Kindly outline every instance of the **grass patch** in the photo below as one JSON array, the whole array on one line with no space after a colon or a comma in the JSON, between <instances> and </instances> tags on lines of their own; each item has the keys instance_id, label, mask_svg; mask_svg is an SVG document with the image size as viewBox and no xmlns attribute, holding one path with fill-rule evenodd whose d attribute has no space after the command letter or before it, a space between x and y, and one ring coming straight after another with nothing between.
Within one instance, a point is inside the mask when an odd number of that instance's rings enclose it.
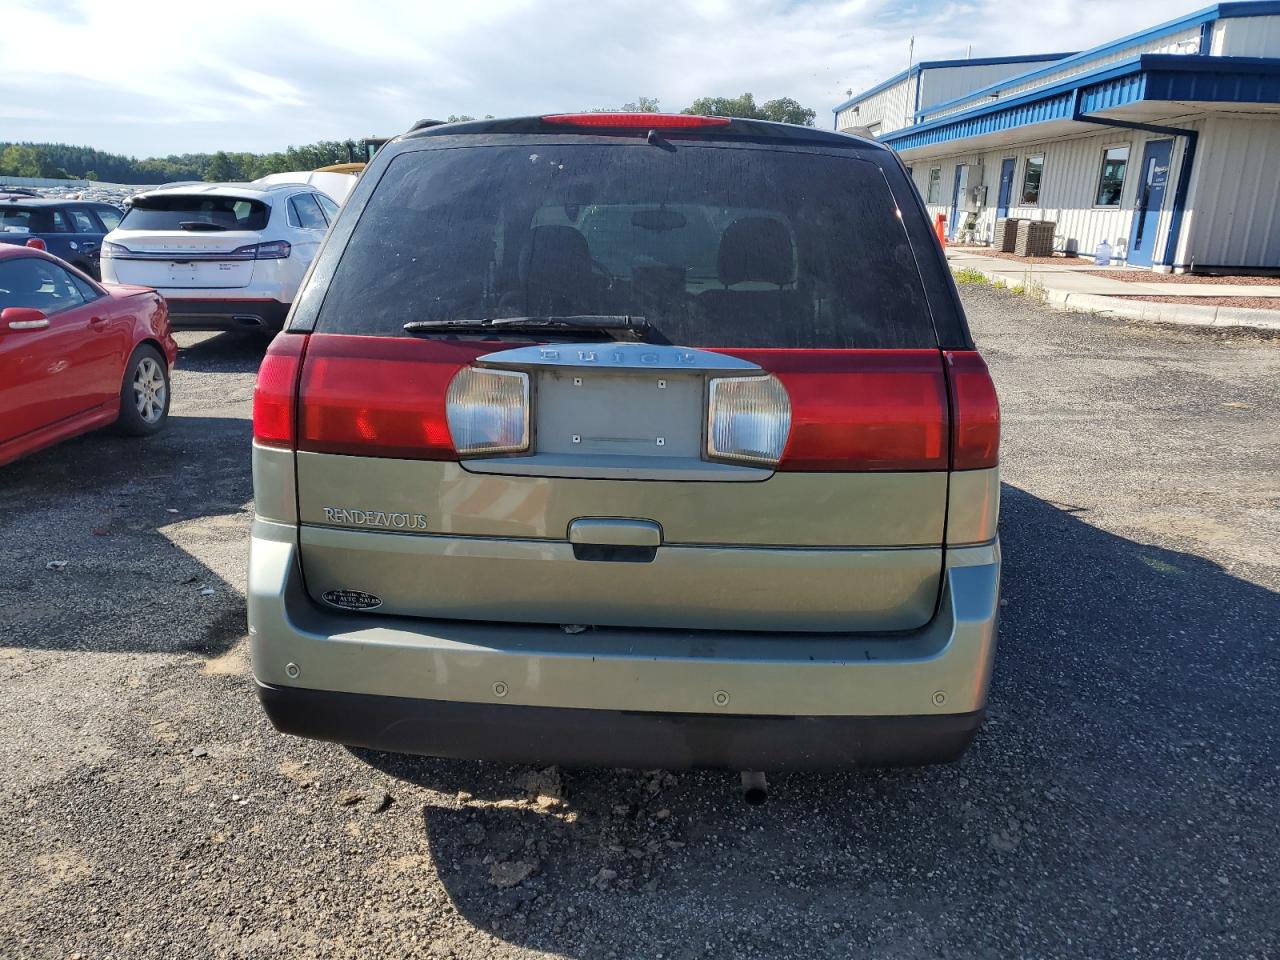
<instances>
[{"instance_id":1,"label":"grass patch","mask_svg":"<svg viewBox=\"0 0 1280 960\"><path fill-rule=\"evenodd\" d=\"M985 285L989 282L986 277L981 271L971 268L966 267L956 272L954 276L957 284L962 285Z\"/></svg>"}]
</instances>

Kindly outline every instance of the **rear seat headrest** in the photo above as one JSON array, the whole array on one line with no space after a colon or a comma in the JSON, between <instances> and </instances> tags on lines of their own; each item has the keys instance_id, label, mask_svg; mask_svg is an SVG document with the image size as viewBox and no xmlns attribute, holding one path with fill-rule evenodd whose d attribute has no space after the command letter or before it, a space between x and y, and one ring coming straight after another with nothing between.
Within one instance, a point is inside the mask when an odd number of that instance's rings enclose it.
<instances>
[{"instance_id":1,"label":"rear seat headrest","mask_svg":"<svg viewBox=\"0 0 1280 960\"><path fill-rule=\"evenodd\" d=\"M766 282L781 285L791 283L794 278L795 264L794 246L790 232L785 224L777 219L765 217L741 217L731 222L722 234L718 256L718 277L725 286L748 281Z\"/></svg>"}]
</instances>

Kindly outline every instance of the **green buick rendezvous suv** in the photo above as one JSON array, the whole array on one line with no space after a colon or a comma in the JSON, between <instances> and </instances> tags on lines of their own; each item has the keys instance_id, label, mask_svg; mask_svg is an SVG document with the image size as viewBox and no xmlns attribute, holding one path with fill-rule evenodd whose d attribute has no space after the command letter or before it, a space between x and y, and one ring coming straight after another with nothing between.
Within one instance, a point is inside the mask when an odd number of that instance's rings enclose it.
<instances>
[{"instance_id":1,"label":"green buick rendezvous suv","mask_svg":"<svg viewBox=\"0 0 1280 960\"><path fill-rule=\"evenodd\" d=\"M641 767L721 766L740 769L932 763L960 756L981 722L994 653L999 591L997 401L919 197L897 156L871 140L780 124L679 115L587 114L419 126L381 149L341 213L259 375L255 396L253 460L255 495L248 596L253 669L261 702L280 731L344 743L444 757Z\"/></svg>"}]
</instances>

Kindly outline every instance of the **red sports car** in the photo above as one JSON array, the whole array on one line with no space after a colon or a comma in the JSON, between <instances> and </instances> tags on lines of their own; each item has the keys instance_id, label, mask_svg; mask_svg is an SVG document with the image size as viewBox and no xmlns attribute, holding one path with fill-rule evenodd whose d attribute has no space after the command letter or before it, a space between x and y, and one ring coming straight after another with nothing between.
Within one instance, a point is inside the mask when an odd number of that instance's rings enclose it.
<instances>
[{"instance_id":1,"label":"red sports car","mask_svg":"<svg viewBox=\"0 0 1280 960\"><path fill-rule=\"evenodd\" d=\"M169 376L178 348L171 335L165 302L158 293L145 287L99 284L54 256L30 247L0 245L0 465L72 436L114 423L122 433L144 436L158 432L167 422L170 395Z\"/></svg>"}]
</instances>

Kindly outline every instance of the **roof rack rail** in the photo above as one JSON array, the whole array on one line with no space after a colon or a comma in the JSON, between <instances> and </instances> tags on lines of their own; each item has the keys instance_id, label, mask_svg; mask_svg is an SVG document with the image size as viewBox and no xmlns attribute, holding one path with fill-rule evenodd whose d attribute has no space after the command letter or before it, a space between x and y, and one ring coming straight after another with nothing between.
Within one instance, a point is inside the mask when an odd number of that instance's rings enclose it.
<instances>
[{"instance_id":1,"label":"roof rack rail","mask_svg":"<svg viewBox=\"0 0 1280 960\"><path fill-rule=\"evenodd\" d=\"M444 121L433 119L420 119L414 123L410 130L412 132L444 124Z\"/></svg>"}]
</instances>

